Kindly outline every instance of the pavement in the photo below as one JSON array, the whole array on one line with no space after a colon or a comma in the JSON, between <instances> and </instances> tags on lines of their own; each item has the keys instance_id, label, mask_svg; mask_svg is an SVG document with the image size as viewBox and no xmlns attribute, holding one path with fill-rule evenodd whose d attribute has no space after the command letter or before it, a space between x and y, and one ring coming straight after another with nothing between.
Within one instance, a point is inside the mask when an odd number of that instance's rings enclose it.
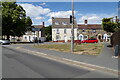
<instances>
[{"instance_id":1,"label":"pavement","mask_svg":"<svg viewBox=\"0 0 120 80\"><path fill-rule=\"evenodd\" d=\"M84 55L71 53L67 52L63 52L51 50L38 48L34 48L33 46L29 45L13 45L12 47L22 48L27 50L32 51L43 53L49 55L54 56L58 58L66 59L66 60L79 63L79 64L88 66L96 69L103 70L103 71L106 70L110 72L112 72L117 73L118 71L118 60L120 59L115 59L111 57L114 55L114 52L111 47L106 47L111 44L107 43L104 43L104 47L101 52L98 56L94 55ZM44 43L42 44L46 44L48 43ZM53 43L49 43L47 44L51 44Z\"/></svg>"}]
</instances>

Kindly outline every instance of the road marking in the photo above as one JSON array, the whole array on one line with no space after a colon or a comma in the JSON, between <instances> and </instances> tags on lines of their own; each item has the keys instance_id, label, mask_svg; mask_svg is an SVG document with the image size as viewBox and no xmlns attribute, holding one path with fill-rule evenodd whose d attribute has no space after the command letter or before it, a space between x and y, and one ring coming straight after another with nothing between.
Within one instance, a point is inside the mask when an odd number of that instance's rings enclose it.
<instances>
[{"instance_id":1,"label":"road marking","mask_svg":"<svg viewBox=\"0 0 120 80\"><path fill-rule=\"evenodd\" d=\"M82 68L83 68L91 70L97 70L95 69L94 69L87 67L81 65L75 64L71 64ZM79 61L69 60L71 59L61 58L68 61L76 62L74 63L81 63Z\"/></svg>"},{"instance_id":2,"label":"road marking","mask_svg":"<svg viewBox=\"0 0 120 80\"><path fill-rule=\"evenodd\" d=\"M22 47L16 47L16 49L20 49Z\"/></svg>"},{"instance_id":3,"label":"road marking","mask_svg":"<svg viewBox=\"0 0 120 80\"><path fill-rule=\"evenodd\" d=\"M70 64L80 67L91 70L98 70L96 69L100 70L110 72L117 74L119 73L117 72L119 71L108 68L99 66L86 63L72 60L64 58L57 57L52 55L44 54L46 53L37 52L29 50L23 48L19 49L19 47L15 48L21 50L25 52L28 51L27 53L30 54L35 55L37 55L48 59L53 60L60 62L62 62L66 64ZM68 61L70 62L65 62ZM29 52L31 53L28 53ZM35 54L33 54L33 53L34 53ZM47 56L46 57L46 55L47 55Z\"/></svg>"}]
</instances>

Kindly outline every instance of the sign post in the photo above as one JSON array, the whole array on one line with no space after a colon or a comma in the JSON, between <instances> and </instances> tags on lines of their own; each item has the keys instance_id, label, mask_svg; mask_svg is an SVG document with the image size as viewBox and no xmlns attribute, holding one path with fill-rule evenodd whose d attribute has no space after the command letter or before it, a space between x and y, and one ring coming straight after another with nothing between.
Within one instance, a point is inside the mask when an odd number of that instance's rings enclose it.
<instances>
[{"instance_id":1,"label":"sign post","mask_svg":"<svg viewBox=\"0 0 120 80\"><path fill-rule=\"evenodd\" d=\"M35 31L38 31L37 39L37 43L39 43L39 34L40 28L32 28L32 31L34 31L34 46L35 44L35 38L36 40L35 35Z\"/></svg>"},{"instance_id":2,"label":"sign post","mask_svg":"<svg viewBox=\"0 0 120 80\"><path fill-rule=\"evenodd\" d=\"M74 0L72 0L72 19L71 23L72 21L71 33L71 52L74 52Z\"/></svg>"}]
</instances>

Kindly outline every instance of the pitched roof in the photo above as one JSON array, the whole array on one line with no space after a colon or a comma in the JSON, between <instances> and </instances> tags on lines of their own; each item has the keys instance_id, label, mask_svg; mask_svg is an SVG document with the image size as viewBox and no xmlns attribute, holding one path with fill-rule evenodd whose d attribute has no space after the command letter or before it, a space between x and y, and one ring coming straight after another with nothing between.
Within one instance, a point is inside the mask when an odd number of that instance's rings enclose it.
<instances>
[{"instance_id":1,"label":"pitched roof","mask_svg":"<svg viewBox=\"0 0 120 80\"><path fill-rule=\"evenodd\" d=\"M78 24L78 29L102 29L102 25L100 24L90 24L86 25L82 24Z\"/></svg>"},{"instance_id":2,"label":"pitched roof","mask_svg":"<svg viewBox=\"0 0 120 80\"><path fill-rule=\"evenodd\" d=\"M70 19L68 18L58 18L52 17L52 27L55 28L71 28L72 24L71 26ZM77 25L76 20L74 20L74 26L76 29ZM56 23L57 22L60 24L56 25ZM63 24L66 23L66 25Z\"/></svg>"},{"instance_id":3,"label":"pitched roof","mask_svg":"<svg viewBox=\"0 0 120 80\"><path fill-rule=\"evenodd\" d=\"M39 29L43 28L43 25L33 25L34 28L41 28Z\"/></svg>"}]
</instances>

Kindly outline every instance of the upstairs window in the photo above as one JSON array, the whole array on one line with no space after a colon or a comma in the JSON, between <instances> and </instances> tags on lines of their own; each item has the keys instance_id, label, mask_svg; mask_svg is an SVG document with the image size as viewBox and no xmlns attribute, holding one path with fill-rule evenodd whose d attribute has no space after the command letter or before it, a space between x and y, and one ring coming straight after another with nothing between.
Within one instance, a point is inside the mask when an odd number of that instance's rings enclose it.
<instances>
[{"instance_id":1,"label":"upstairs window","mask_svg":"<svg viewBox=\"0 0 120 80\"><path fill-rule=\"evenodd\" d=\"M95 33L96 33L96 29L93 29L92 32Z\"/></svg>"},{"instance_id":2,"label":"upstairs window","mask_svg":"<svg viewBox=\"0 0 120 80\"><path fill-rule=\"evenodd\" d=\"M64 30L64 34L66 34L67 33L65 28Z\"/></svg>"},{"instance_id":3,"label":"upstairs window","mask_svg":"<svg viewBox=\"0 0 120 80\"><path fill-rule=\"evenodd\" d=\"M55 22L55 25L60 25L60 23L59 22Z\"/></svg>"},{"instance_id":4,"label":"upstairs window","mask_svg":"<svg viewBox=\"0 0 120 80\"><path fill-rule=\"evenodd\" d=\"M59 29L57 29L57 34L59 34Z\"/></svg>"},{"instance_id":5,"label":"upstairs window","mask_svg":"<svg viewBox=\"0 0 120 80\"><path fill-rule=\"evenodd\" d=\"M85 29L83 29L82 32L85 32Z\"/></svg>"},{"instance_id":6,"label":"upstairs window","mask_svg":"<svg viewBox=\"0 0 120 80\"><path fill-rule=\"evenodd\" d=\"M62 22L62 25L67 25L67 22Z\"/></svg>"}]
</instances>

